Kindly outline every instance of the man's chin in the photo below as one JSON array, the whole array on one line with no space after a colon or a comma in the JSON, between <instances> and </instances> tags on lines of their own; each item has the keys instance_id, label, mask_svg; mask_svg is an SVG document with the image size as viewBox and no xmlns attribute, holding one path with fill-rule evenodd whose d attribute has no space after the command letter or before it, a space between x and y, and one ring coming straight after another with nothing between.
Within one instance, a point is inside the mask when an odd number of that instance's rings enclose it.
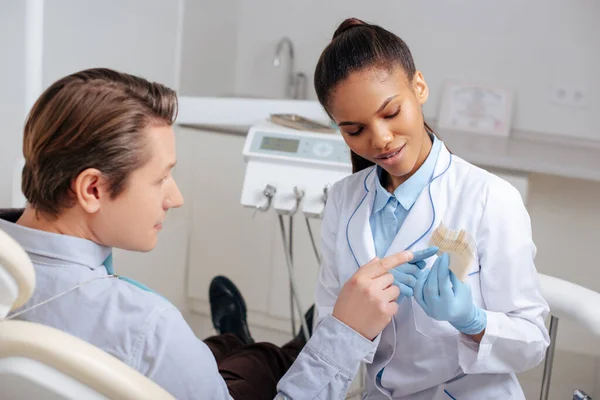
<instances>
[{"instance_id":1,"label":"man's chin","mask_svg":"<svg viewBox=\"0 0 600 400\"><path fill-rule=\"evenodd\" d=\"M153 240L149 239L147 243L140 243L130 244L126 247L119 247L124 250L137 252L141 252L143 253L152 251L156 246L157 244L157 239L156 236Z\"/></svg>"}]
</instances>

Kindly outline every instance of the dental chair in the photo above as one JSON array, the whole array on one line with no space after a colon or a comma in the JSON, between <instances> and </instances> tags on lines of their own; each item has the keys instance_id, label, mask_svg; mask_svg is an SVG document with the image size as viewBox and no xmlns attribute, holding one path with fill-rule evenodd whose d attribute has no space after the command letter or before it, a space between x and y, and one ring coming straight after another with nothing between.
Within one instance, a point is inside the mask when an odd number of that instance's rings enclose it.
<instances>
[{"instance_id":1,"label":"dental chair","mask_svg":"<svg viewBox=\"0 0 600 400\"><path fill-rule=\"evenodd\" d=\"M543 274L538 274L542 296L546 299L550 307L551 317L549 330L550 340L550 345L547 350L545 359L540 400L548 400L549 392L559 319L571 320L591 333L596 337L600 338L600 312L597 307L600 303L600 293L591 290L571 282ZM591 399L583 390L576 390L573 396L573 400L584 400Z\"/></svg>"},{"instance_id":2,"label":"dental chair","mask_svg":"<svg viewBox=\"0 0 600 400\"><path fill-rule=\"evenodd\" d=\"M114 357L78 338L53 328L35 323L6 319L9 312L23 306L29 299L35 287L35 274L31 261L26 253L10 236L0 230L0 399L33 399L46 400L81 399L92 400L107 399L130 400L175 400L172 396L155 383Z\"/></svg>"}]
</instances>

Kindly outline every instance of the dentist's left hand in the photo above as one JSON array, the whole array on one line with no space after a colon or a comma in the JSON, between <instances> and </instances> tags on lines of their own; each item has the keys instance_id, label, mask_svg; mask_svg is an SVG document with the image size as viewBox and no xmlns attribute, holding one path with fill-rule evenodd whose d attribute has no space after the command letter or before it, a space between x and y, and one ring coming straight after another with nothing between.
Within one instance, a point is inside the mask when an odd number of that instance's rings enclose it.
<instances>
[{"instance_id":1,"label":"dentist's left hand","mask_svg":"<svg viewBox=\"0 0 600 400\"><path fill-rule=\"evenodd\" d=\"M469 285L460 281L449 268L449 258L447 253L443 253L435 262L431 270L424 271L418 280L414 290L414 296L416 301L430 317L440 321L447 321L459 331L468 335L479 335L485 330L487 323L487 316L486 312L474 304Z\"/></svg>"}]
</instances>

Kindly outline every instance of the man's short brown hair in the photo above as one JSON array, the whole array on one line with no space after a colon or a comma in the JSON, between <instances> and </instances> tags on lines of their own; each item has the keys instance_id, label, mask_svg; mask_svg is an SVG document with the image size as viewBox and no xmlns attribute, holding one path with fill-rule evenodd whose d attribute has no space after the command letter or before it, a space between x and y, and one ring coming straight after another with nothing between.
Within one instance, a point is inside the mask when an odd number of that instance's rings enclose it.
<instances>
[{"instance_id":1,"label":"man's short brown hair","mask_svg":"<svg viewBox=\"0 0 600 400\"><path fill-rule=\"evenodd\" d=\"M98 68L81 71L63 78L53 84L41 95L32 108L25 124L23 144L25 163L22 174L22 190L28 202L34 209L55 217L64 209L72 207L75 201L71 189L72 183L81 172L89 168L97 168L107 178L110 188L111 197L116 197L124 188L129 174L146 163L150 157L145 151L144 129L151 125L172 125L177 115L177 97L175 92L163 85L130 75L107 69Z\"/></svg>"}]
</instances>

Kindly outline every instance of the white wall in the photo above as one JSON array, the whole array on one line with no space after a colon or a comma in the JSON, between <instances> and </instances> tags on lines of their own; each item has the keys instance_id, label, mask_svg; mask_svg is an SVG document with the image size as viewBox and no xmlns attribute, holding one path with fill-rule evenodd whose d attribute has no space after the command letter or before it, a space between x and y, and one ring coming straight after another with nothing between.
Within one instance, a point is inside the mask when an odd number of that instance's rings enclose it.
<instances>
[{"instance_id":1,"label":"white wall","mask_svg":"<svg viewBox=\"0 0 600 400\"><path fill-rule=\"evenodd\" d=\"M217 1L205 0L186 0L184 9L183 32L183 46L181 66L181 79L180 94L185 95L206 96L225 95L232 94L235 89L235 73L237 42L237 29L239 0L221 0Z\"/></svg>"},{"instance_id":2,"label":"white wall","mask_svg":"<svg viewBox=\"0 0 600 400\"><path fill-rule=\"evenodd\" d=\"M600 259L595 259L595 250L598 246L597 239L600 233L600 183L573 179L558 178L545 175L534 175L530 178L528 208L532 221L532 226L538 247L537 263L543 271L551 275L574 282L600 292Z\"/></svg>"},{"instance_id":3,"label":"white wall","mask_svg":"<svg viewBox=\"0 0 600 400\"><path fill-rule=\"evenodd\" d=\"M450 79L502 86L517 92L515 126L524 130L559 133L600 139L596 116L600 113L600 80L597 75L600 65L600 26L596 23L600 10L600 2L587 0L513 0L486 2L475 0L460 0L436 2L383 0L376 2L337 0L324 1L312 0L296 1L242 0L239 20L236 83L238 91L280 97L283 92L284 76L271 65L276 43L285 34L295 42L297 68L308 74L310 83L317 60L341 20L353 16L382 26L401 36L410 46L418 68L422 70L432 93L425 111L427 117L435 117L443 80ZM582 85L588 88L589 104L588 109L561 108L550 103L550 90L555 84ZM309 93L314 99L314 92L311 82Z\"/></svg>"},{"instance_id":4,"label":"white wall","mask_svg":"<svg viewBox=\"0 0 600 400\"><path fill-rule=\"evenodd\" d=\"M24 58L25 28L24 24L25 18L25 2L10 0L0 0L0 51L2 55L0 65L0 117L0 207L10 206L11 202L12 182L14 165L21 151L22 137L22 130L25 114Z\"/></svg>"},{"instance_id":5,"label":"white wall","mask_svg":"<svg viewBox=\"0 0 600 400\"><path fill-rule=\"evenodd\" d=\"M44 35L44 82L46 86L63 76L79 70L94 67L107 67L138 75L173 87L175 85L178 65L177 52L178 11L181 1L147 0L105 0L101 1L55 0L45 0Z\"/></svg>"}]
</instances>

